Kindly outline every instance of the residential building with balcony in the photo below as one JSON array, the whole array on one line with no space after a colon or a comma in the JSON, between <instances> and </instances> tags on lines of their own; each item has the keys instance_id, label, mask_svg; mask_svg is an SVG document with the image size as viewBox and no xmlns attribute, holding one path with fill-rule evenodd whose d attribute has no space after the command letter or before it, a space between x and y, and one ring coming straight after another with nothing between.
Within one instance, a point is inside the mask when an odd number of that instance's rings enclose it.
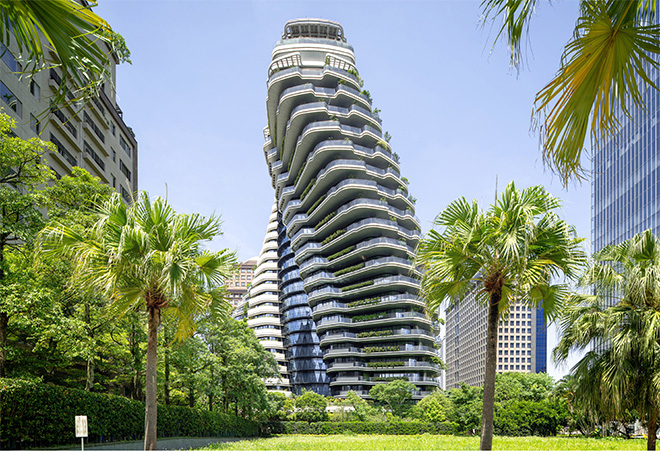
<instances>
[{"instance_id":1,"label":"residential building with balcony","mask_svg":"<svg viewBox=\"0 0 660 451\"><path fill-rule=\"evenodd\" d=\"M278 282L278 272L279 268L278 255L278 233L277 210L274 204L270 215L265 237L259 257L253 260L254 266L252 284L241 301L236 307L233 315L235 319L246 319L249 327L254 330L256 336L265 349L273 354L279 366L280 378L265 379L266 388L270 391L277 391L290 393L290 385L283 341Z\"/></svg>"},{"instance_id":2,"label":"residential building with balcony","mask_svg":"<svg viewBox=\"0 0 660 451\"><path fill-rule=\"evenodd\" d=\"M115 189L129 203L138 187L138 146L134 134L124 121L122 112L116 100L116 66L119 62L111 51L109 56L111 77L103 86L97 96L83 103L74 101L76 88L73 80L62 80L62 73L56 65L57 55L49 50L45 51L55 67L47 68L33 75L21 74L23 66L15 42L7 49L0 43L0 107L17 122L16 135L24 139L38 137L55 145L56 151L45 155L46 161L57 177L70 174L74 166L81 167ZM66 105L51 105L62 83L67 86Z\"/></svg>"},{"instance_id":3,"label":"residential building with balcony","mask_svg":"<svg viewBox=\"0 0 660 451\"><path fill-rule=\"evenodd\" d=\"M399 379L409 380L417 386L417 399L437 387L439 370L437 352L424 302L417 296L421 274L411 265L420 235L420 225L414 214L414 202L400 173L399 160L383 137L380 118L373 111L370 97L357 71L353 49L347 42L340 23L318 19L300 19L287 22L282 39L275 44L268 72L267 118L264 151L275 194L278 226L279 294L283 336L291 389L296 394L305 388L342 398L352 389L365 398L373 385Z\"/></svg>"}]
</instances>

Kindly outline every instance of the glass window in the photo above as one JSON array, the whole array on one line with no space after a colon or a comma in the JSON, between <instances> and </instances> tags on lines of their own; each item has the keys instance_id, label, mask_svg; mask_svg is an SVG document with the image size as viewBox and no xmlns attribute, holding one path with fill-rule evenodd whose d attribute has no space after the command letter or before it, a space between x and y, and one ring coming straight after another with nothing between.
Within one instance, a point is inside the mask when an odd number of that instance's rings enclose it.
<instances>
[{"instance_id":1,"label":"glass window","mask_svg":"<svg viewBox=\"0 0 660 451\"><path fill-rule=\"evenodd\" d=\"M33 114L31 112L30 117L30 127L35 133L35 134L39 135L41 130L41 124Z\"/></svg>"},{"instance_id":2,"label":"glass window","mask_svg":"<svg viewBox=\"0 0 660 451\"><path fill-rule=\"evenodd\" d=\"M15 111L19 117L22 117L22 104L9 88L5 84L0 81L0 96L3 100L9 107L11 109Z\"/></svg>"},{"instance_id":3,"label":"glass window","mask_svg":"<svg viewBox=\"0 0 660 451\"><path fill-rule=\"evenodd\" d=\"M32 81L31 79L30 86L30 91L33 96L38 100L40 99L40 88L33 79Z\"/></svg>"},{"instance_id":4,"label":"glass window","mask_svg":"<svg viewBox=\"0 0 660 451\"><path fill-rule=\"evenodd\" d=\"M7 48L7 47L0 43L1 60L2 59L12 72L16 73L22 71L22 67L20 63L17 62L14 56Z\"/></svg>"}]
</instances>

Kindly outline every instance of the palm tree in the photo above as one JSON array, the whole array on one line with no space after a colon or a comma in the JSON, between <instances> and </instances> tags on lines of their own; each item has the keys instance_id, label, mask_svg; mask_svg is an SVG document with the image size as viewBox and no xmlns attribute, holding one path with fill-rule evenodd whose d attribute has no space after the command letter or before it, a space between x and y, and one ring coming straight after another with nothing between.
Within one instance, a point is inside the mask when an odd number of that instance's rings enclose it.
<instances>
[{"instance_id":1,"label":"palm tree","mask_svg":"<svg viewBox=\"0 0 660 451\"><path fill-rule=\"evenodd\" d=\"M442 232L431 230L418 247L416 263L426 270L422 280L422 293L431 312L436 311L446 299L451 307L463 301L470 292L475 291L476 298L487 307L486 359L481 437L481 449L488 450L492 447L498 321L509 312L513 303L520 303L532 307L543 307L545 316L552 319L557 309L568 293L568 286L562 283L552 284L552 280L563 274L569 278L574 277L586 258L573 228L560 219L554 211L561 203L539 186L518 190L512 181L494 205L484 212L479 207L475 199L471 204L463 198L453 201L436 219L433 225L445 228Z\"/></svg>"},{"instance_id":2,"label":"palm tree","mask_svg":"<svg viewBox=\"0 0 660 451\"><path fill-rule=\"evenodd\" d=\"M642 87L646 85L654 89L658 89L647 72L650 67L659 68L660 32L655 1L637 0L580 0L580 13L572 39L566 44L558 73L536 96L532 124L540 130L542 154L545 163L557 172L565 184L572 178L584 178L584 171L580 164L582 151L588 134L592 148L604 143L618 131L617 109L630 118L629 108L631 104L643 109ZM537 2L533 0L483 0L481 4L484 20L501 19L502 25L494 41L504 36L510 50L512 66L519 67L522 59L521 47Z\"/></svg>"},{"instance_id":3,"label":"palm tree","mask_svg":"<svg viewBox=\"0 0 660 451\"><path fill-rule=\"evenodd\" d=\"M111 300L110 309L119 316L135 310L147 311L148 329L146 379L145 450L156 449L157 402L156 389L157 334L162 314L176 325L178 338L183 339L194 331L194 322L205 310L216 316L225 317L229 307L224 297L224 289L218 288L234 269L236 259L234 254L227 251L213 252L202 249L201 244L220 234L219 219L212 217L207 219L197 215L179 215L160 197L152 202L143 191L131 206L125 205L118 194L114 193L100 208L98 220L89 234L85 234L64 226L48 227L43 231L42 246L45 251L72 258L74 269L72 279L78 288L104 294Z\"/></svg>"},{"instance_id":4,"label":"palm tree","mask_svg":"<svg viewBox=\"0 0 660 451\"><path fill-rule=\"evenodd\" d=\"M48 66L59 65L63 73L63 80L67 80L70 75L77 86L75 98L83 98L97 92L103 82L110 78L109 67L109 58L112 53L119 61L129 61L130 54L121 35L114 32L107 22L91 11L87 3L73 0L50 0L46 1L24 0L0 0L0 42L8 48L13 37L25 62L24 72L33 74ZM62 83L59 88L58 95L54 100L55 105L64 102L67 91L66 83ZM60 62L52 61L45 51L49 45L55 52Z\"/></svg>"},{"instance_id":5,"label":"palm tree","mask_svg":"<svg viewBox=\"0 0 660 451\"><path fill-rule=\"evenodd\" d=\"M580 284L593 294L578 294L574 296L560 322L562 338L553 352L554 359L564 362L572 350L592 349L571 369L576 381L575 397L590 410L603 412L613 419L621 418L633 409L646 418L648 426L647 450L655 450L660 408L660 240L648 229L617 245L607 246L594 255L594 261L580 280Z\"/></svg>"}]
</instances>

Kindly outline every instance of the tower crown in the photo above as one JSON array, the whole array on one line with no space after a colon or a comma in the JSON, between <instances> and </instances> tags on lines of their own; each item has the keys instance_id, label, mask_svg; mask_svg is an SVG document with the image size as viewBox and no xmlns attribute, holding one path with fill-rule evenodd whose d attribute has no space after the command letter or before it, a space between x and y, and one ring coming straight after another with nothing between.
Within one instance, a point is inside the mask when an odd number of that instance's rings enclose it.
<instances>
[{"instance_id":1,"label":"tower crown","mask_svg":"<svg viewBox=\"0 0 660 451\"><path fill-rule=\"evenodd\" d=\"M342 26L336 22L324 19L305 18L303 19L296 19L288 21L285 25L282 40L288 39L303 38L307 37L312 38L319 38L345 42L346 40Z\"/></svg>"}]
</instances>

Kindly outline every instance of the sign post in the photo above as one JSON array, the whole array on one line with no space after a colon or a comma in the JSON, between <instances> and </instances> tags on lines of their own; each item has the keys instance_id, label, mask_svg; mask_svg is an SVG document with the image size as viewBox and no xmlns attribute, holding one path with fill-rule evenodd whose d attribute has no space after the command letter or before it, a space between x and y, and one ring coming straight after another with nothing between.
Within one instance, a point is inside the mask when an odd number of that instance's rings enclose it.
<instances>
[{"instance_id":1,"label":"sign post","mask_svg":"<svg viewBox=\"0 0 660 451\"><path fill-rule=\"evenodd\" d=\"M81 450L84 451L84 438L88 436L88 431L87 416L75 416L75 431L76 437L81 437Z\"/></svg>"}]
</instances>

